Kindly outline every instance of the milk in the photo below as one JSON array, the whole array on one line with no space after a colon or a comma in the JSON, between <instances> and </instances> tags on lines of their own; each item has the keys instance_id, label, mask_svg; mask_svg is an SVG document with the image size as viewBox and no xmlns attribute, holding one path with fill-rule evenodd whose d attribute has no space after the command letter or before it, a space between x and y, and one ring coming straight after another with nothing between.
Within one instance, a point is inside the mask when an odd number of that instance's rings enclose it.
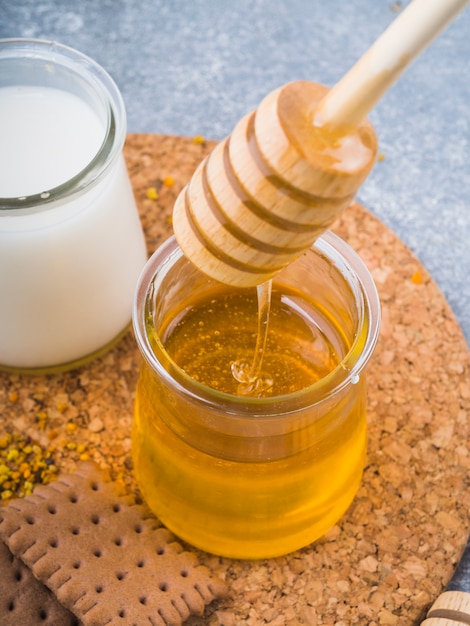
<instances>
[{"instance_id":1,"label":"milk","mask_svg":"<svg viewBox=\"0 0 470 626\"><path fill-rule=\"evenodd\" d=\"M105 136L105 126L88 104L75 95L59 89L36 86L16 86L0 88L0 197L24 196L42 192L67 181L87 166L98 151Z\"/></svg>"},{"instance_id":2,"label":"milk","mask_svg":"<svg viewBox=\"0 0 470 626\"><path fill-rule=\"evenodd\" d=\"M39 207L0 211L0 366L12 368L49 368L79 361L100 350L115 339L129 325L135 284L147 257L143 234L125 164L120 149L99 175L97 181L48 204L55 195L51 189L70 180L88 165L99 151L108 131L105 119L80 97L60 89L33 85L0 87L0 198L42 194L46 202Z\"/></svg>"}]
</instances>

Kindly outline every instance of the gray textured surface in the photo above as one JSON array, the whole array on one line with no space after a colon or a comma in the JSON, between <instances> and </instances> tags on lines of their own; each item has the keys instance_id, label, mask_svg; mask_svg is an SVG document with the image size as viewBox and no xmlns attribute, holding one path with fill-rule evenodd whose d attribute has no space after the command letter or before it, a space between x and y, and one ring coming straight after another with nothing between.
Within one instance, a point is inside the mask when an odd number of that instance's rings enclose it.
<instances>
[{"instance_id":1,"label":"gray textured surface","mask_svg":"<svg viewBox=\"0 0 470 626\"><path fill-rule=\"evenodd\" d=\"M128 130L134 132L197 135L218 139L228 134L241 116L255 107L267 92L291 80L306 78L333 85L396 16L392 0L98 0L0 0L0 37L30 37L56 40L89 54L109 71L122 91L128 112ZM371 114L385 156L360 191L358 199L392 229L419 257L442 289L470 342L470 9L466 10L425 52L386 95Z\"/></svg>"}]
</instances>

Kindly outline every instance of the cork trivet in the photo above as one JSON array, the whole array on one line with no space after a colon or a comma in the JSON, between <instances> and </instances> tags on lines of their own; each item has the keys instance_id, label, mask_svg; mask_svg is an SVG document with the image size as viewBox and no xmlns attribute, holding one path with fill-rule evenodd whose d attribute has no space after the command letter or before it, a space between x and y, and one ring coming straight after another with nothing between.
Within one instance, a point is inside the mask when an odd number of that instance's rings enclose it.
<instances>
[{"instance_id":1,"label":"cork trivet","mask_svg":"<svg viewBox=\"0 0 470 626\"><path fill-rule=\"evenodd\" d=\"M362 256L375 279L382 302L382 333L368 373L368 409L369 439L368 456L361 488L349 511L323 539L289 556L258 562L237 562L197 552L201 561L230 584L230 597L207 606L204 616L188 618L187 626L288 626L311 625L362 626L413 626L423 620L427 610L448 582L465 545L470 524L470 447L470 354L461 331L443 295L420 262L391 231L358 203L349 208L334 229ZM134 397L140 357L131 331L108 355L76 371L47 377L25 377L0 373L0 411L2 429L27 434L47 449L53 448L53 458L62 472L72 470L85 455L110 468L113 477L123 480L130 489L136 489L132 473L130 432ZM175 198L214 143L160 135L129 135L125 153L146 235L149 254L171 234L171 212Z\"/></svg>"}]
</instances>

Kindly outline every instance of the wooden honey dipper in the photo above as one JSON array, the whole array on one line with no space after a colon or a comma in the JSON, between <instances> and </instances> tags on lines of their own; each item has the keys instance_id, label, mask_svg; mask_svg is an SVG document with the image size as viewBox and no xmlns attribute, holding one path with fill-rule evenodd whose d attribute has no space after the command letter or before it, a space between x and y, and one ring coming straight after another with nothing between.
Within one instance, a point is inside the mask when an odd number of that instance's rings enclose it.
<instances>
[{"instance_id":1,"label":"wooden honey dipper","mask_svg":"<svg viewBox=\"0 0 470 626\"><path fill-rule=\"evenodd\" d=\"M185 255L203 272L221 282L241 287L258 285L271 278L312 244L351 202L375 163L378 141L366 115L411 62L444 28L470 0L414 0L333 89L306 81L292 82L267 95L256 110L241 119L230 136L220 143L198 167L190 181L177 198L173 214L173 225L176 238Z\"/></svg>"}]
</instances>

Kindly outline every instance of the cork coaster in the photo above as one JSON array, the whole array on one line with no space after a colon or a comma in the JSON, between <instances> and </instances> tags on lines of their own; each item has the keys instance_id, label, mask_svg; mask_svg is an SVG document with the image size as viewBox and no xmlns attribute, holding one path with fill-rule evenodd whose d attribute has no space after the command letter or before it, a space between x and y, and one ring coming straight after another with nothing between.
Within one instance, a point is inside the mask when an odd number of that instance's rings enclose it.
<instances>
[{"instance_id":1,"label":"cork coaster","mask_svg":"<svg viewBox=\"0 0 470 626\"><path fill-rule=\"evenodd\" d=\"M20 500L13 500L10 505L0 510L0 535L15 556L31 569L35 577L50 589L61 603L82 621L85 626L125 625L178 626L192 614L202 615L206 604L225 594L225 584L211 575L208 569L199 565L195 553L185 552L169 531L163 528L144 505L139 505L93 463L82 463L74 474L60 476L58 480L46 486L38 486L32 495Z\"/></svg>"},{"instance_id":2,"label":"cork coaster","mask_svg":"<svg viewBox=\"0 0 470 626\"><path fill-rule=\"evenodd\" d=\"M466 543L470 527L470 352L458 324L442 292L414 254L372 213L375 208L353 203L333 229L357 251L371 271L381 298L383 319L380 338L368 372L368 456L361 488L348 512L326 536L314 544L284 557L257 562L234 561L195 551L201 563L229 583L230 595L207 605L203 616L190 616L184 626L416 626L448 583ZM61 472L71 472L85 455L106 467L131 490L136 489L132 471L130 434L135 391L141 358L131 332L105 356L81 369L47 377L29 377L0 373L0 434L20 432L38 442L47 451ZM214 143L172 135L128 135L125 154L150 253L172 233L171 212L177 195Z\"/></svg>"},{"instance_id":3,"label":"cork coaster","mask_svg":"<svg viewBox=\"0 0 470 626\"><path fill-rule=\"evenodd\" d=\"M323 539L291 555L258 563L219 562L206 556L206 561L230 581L231 599L216 606L216 624L223 626L295 626L299 624L347 626L413 626L424 618L429 607L449 581L470 532L470 352L452 311L432 277L408 248L367 209L356 201L332 227L365 261L377 285L382 307L381 336L368 370L368 454L361 488L348 512ZM151 135L129 135L126 147L126 156L150 251L171 234L171 212L177 194L214 143L196 145L191 138ZM174 176L176 184L168 189L162 182L167 175ZM159 193L157 200L147 196L148 188L156 186ZM208 621L195 619L191 626L204 626Z\"/></svg>"},{"instance_id":4,"label":"cork coaster","mask_svg":"<svg viewBox=\"0 0 470 626\"><path fill-rule=\"evenodd\" d=\"M0 617L2 626L20 626L24 625L33 626L40 624L44 626L80 626L78 619L60 604L50 590L36 579L29 568L25 566L21 560L15 557L4 543L0 541Z\"/></svg>"}]
</instances>

